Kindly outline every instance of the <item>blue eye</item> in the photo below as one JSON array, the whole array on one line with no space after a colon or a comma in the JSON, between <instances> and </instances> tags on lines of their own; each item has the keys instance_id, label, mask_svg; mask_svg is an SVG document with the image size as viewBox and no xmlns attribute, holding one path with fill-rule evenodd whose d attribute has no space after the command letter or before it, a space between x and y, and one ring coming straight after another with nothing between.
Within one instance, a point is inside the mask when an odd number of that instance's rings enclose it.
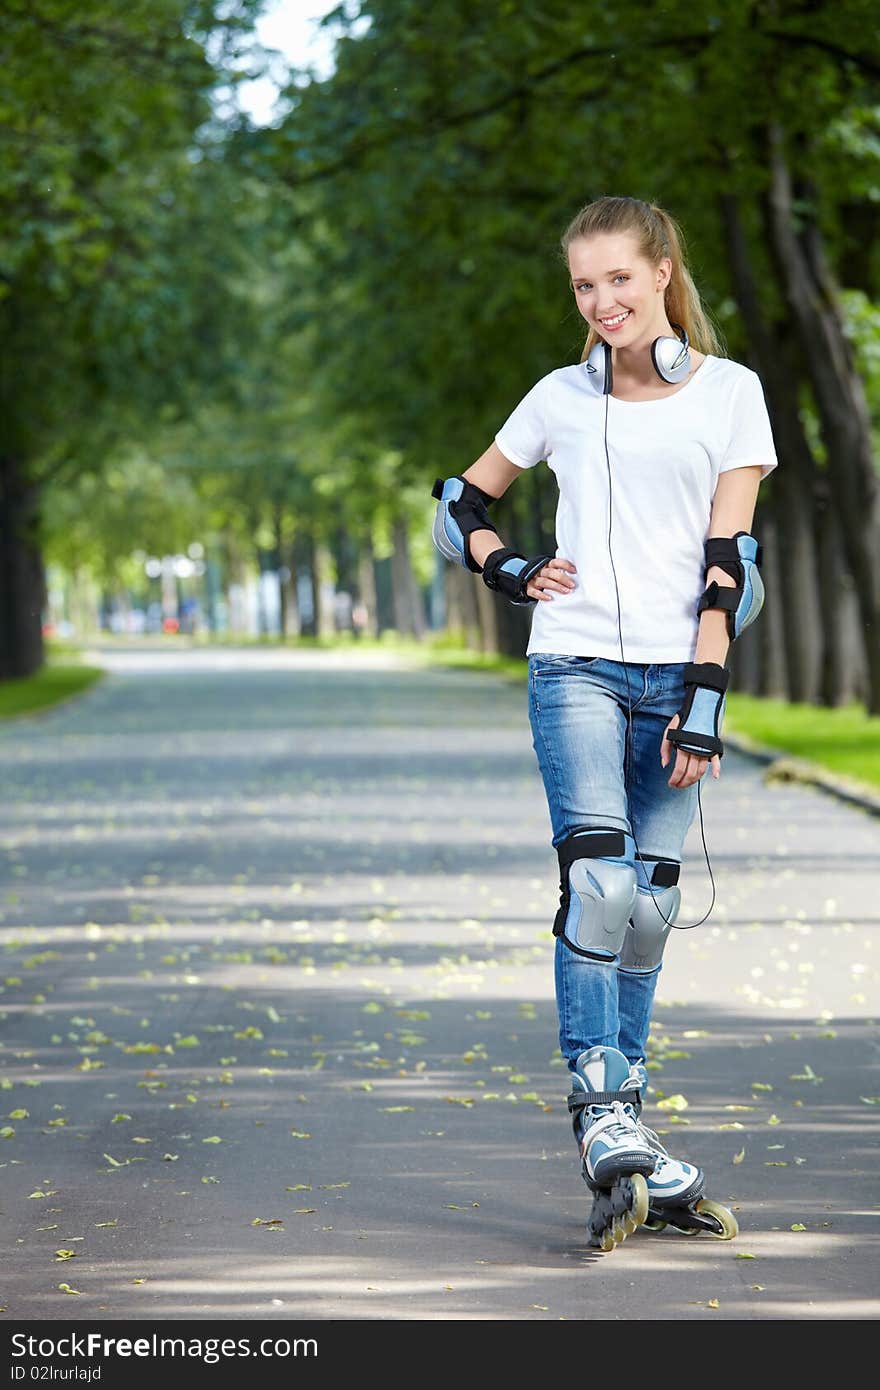
<instances>
[{"instance_id":1,"label":"blue eye","mask_svg":"<svg viewBox=\"0 0 880 1390\"><path fill-rule=\"evenodd\" d=\"M575 285L575 290L578 292L582 290L592 288L590 282L580 282ZM622 273L614 277L616 279L628 280L629 276Z\"/></svg>"}]
</instances>

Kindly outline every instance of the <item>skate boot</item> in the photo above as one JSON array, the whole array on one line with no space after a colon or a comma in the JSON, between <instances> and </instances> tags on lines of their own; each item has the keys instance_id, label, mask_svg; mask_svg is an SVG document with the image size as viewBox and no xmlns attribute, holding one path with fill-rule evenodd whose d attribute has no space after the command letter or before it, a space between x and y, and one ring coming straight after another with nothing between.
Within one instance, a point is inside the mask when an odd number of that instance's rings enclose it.
<instances>
[{"instance_id":1,"label":"skate boot","mask_svg":"<svg viewBox=\"0 0 880 1390\"><path fill-rule=\"evenodd\" d=\"M657 1155L638 1129L635 1105L638 1101L638 1079L631 1076L629 1062L616 1048L596 1045L579 1055L572 1077L573 1089L567 1100L581 1157L583 1177L594 1198L587 1226L590 1246L608 1252L641 1225L648 1215L648 1194L644 1176L654 1171Z\"/></svg>"},{"instance_id":2,"label":"skate boot","mask_svg":"<svg viewBox=\"0 0 880 1390\"><path fill-rule=\"evenodd\" d=\"M705 1175L700 1168L670 1156L655 1132L646 1126L641 1119L641 1098L634 1106L636 1114L635 1126L643 1140L656 1155L656 1168L646 1178L649 1198L649 1213L644 1225L647 1230L661 1231L668 1225L683 1233L691 1235L704 1231L724 1240L733 1239L738 1233L738 1225L733 1214L724 1206L704 1197ZM639 1096L647 1087L647 1073L642 1062L630 1066L630 1084L639 1088Z\"/></svg>"}]
</instances>

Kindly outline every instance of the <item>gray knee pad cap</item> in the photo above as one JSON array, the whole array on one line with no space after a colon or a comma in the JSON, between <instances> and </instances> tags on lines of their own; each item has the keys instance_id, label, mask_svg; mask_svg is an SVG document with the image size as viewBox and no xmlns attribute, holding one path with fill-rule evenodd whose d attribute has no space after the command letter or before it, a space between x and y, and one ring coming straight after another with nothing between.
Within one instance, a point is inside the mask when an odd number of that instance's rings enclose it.
<instances>
[{"instance_id":1,"label":"gray knee pad cap","mask_svg":"<svg viewBox=\"0 0 880 1390\"><path fill-rule=\"evenodd\" d=\"M680 866L672 860L653 860L654 867L649 879L650 868L642 861L639 865L639 884L630 919L621 949L620 967L636 972L653 970L660 965L667 939L680 909L681 894L677 884Z\"/></svg>"},{"instance_id":2,"label":"gray knee pad cap","mask_svg":"<svg viewBox=\"0 0 880 1390\"><path fill-rule=\"evenodd\" d=\"M558 848L561 872L561 905L554 924L554 932L576 953L607 961L615 960L619 956L627 931L636 896L637 878L632 861L632 840L623 830L583 827L574 832Z\"/></svg>"},{"instance_id":3,"label":"gray knee pad cap","mask_svg":"<svg viewBox=\"0 0 880 1390\"><path fill-rule=\"evenodd\" d=\"M634 869L627 865L609 863L601 860L578 860L569 870L570 905L566 920L564 934L568 942L587 952L598 952L613 957L618 956L624 941L636 894L636 877Z\"/></svg>"}]
</instances>

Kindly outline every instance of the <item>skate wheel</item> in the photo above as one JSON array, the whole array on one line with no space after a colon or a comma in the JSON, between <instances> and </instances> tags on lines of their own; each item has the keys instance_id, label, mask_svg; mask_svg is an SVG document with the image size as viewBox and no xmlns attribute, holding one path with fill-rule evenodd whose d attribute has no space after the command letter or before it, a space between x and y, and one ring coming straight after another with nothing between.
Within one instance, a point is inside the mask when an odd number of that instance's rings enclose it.
<instances>
[{"instance_id":1,"label":"skate wheel","mask_svg":"<svg viewBox=\"0 0 880 1390\"><path fill-rule=\"evenodd\" d=\"M622 1234L616 1238L621 1241L627 1236L633 1234L638 1228L640 1223L635 1218L631 1212L628 1211L619 1217L615 1218L615 1230L619 1225Z\"/></svg>"},{"instance_id":2,"label":"skate wheel","mask_svg":"<svg viewBox=\"0 0 880 1390\"><path fill-rule=\"evenodd\" d=\"M621 1244L635 1227L627 1224L628 1220L627 1216L615 1216L612 1221L611 1230L613 1239L616 1244Z\"/></svg>"},{"instance_id":3,"label":"skate wheel","mask_svg":"<svg viewBox=\"0 0 880 1390\"><path fill-rule=\"evenodd\" d=\"M702 1199L696 1203L695 1210L702 1216L708 1218L718 1225L718 1230L710 1232L717 1238L723 1240L731 1240L737 1236L739 1228L735 1217L726 1207L710 1199Z\"/></svg>"},{"instance_id":4,"label":"skate wheel","mask_svg":"<svg viewBox=\"0 0 880 1390\"><path fill-rule=\"evenodd\" d=\"M658 1232L665 1230L668 1223L662 1219L650 1217L642 1223L644 1229L649 1231Z\"/></svg>"},{"instance_id":5,"label":"skate wheel","mask_svg":"<svg viewBox=\"0 0 880 1390\"><path fill-rule=\"evenodd\" d=\"M628 1218L633 1222L632 1231L644 1224L648 1218L649 1208L649 1194L647 1184L643 1174L634 1174L631 1179L633 1196L632 1206Z\"/></svg>"},{"instance_id":6,"label":"skate wheel","mask_svg":"<svg viewBox=\"0 0 880 1390\"><path fill-rule=\"evenodd\" d=\"M642 1174L632 1174L623 1178L612 1188L595 1190L593 1207L587 1225L590 1246L606 1252L613 1250L615 1245L621 1243L641 1225L648 1215L649 1199L647 1184Z\"/></svg>"}]
</instances>

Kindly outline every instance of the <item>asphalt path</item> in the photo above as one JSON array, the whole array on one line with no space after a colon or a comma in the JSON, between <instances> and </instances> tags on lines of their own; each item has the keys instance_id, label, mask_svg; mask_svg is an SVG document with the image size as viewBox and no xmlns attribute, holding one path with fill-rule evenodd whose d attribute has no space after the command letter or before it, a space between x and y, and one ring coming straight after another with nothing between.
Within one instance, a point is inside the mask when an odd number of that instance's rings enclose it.
<instances>
[{"instance_id":1,"label":"asphalt path","mask_svg":"<svg viewBox=\"0 0 880 1390\"><path fill-rule=\"evenodd\" d=\"M0 1137L5 1320L649 1320L876 1319L877 1313L878 922L880 918L880 821L809 786L763 783L761 765L729 750L718 783L704 779L702 803L717 900L708 923L671 940L657 996L645 1117L672 1150L706 1169L709 1194L735 1209L741 1232L735 1241L640 1231L607 1256L586 1247L587 1202L565 1105L566 1073L557 1052L550 927L558 899L557 869L521 684L483 673L425 667L383 654L258 649L151 651L134 645L98 653L109 672L99 686L50 712L0 725ZM703 916L713 895L697 819L686 843L681 922Z\"/></svg>"}]
</instances>

